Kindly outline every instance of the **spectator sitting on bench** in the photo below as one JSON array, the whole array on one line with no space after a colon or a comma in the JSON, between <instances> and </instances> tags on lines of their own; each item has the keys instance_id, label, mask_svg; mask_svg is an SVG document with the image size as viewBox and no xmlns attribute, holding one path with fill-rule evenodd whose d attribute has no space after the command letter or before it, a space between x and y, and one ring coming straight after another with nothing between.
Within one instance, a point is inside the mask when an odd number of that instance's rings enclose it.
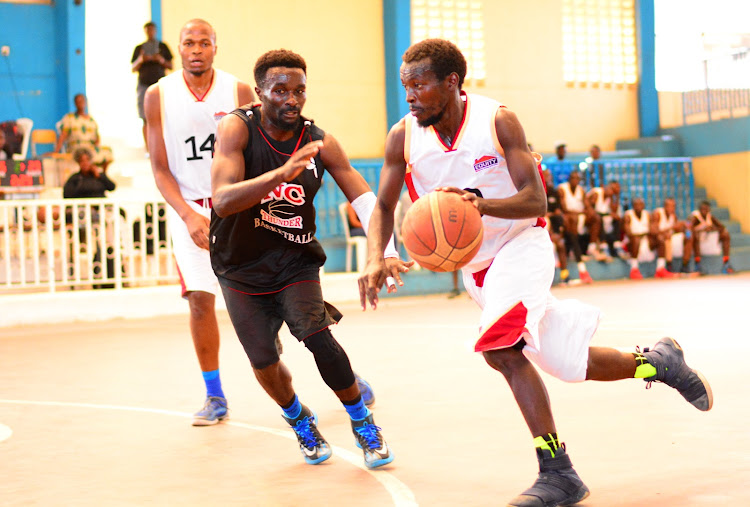
<instances>
[{"instance_id":1,"label":"spectator sitting on bench","mask_svg":"<svg viewBox=\"0 0 750 507\"><path fill-rule=\"evenodd\" d=\"M654 249L657 254L657 267L655 275L658 278L670 278L674 275L666 270L666 264L664 256L664 243L658 233L658 222L652 221L650 213L645 209L645 202L643 198L637 197L633 200L633 208L626 211L624 215L623 225L628 244L630 256L630 279L637 280L643 279L639 266L639 262L649 262L654 260Z\"/></svg>"},{"instance_id":2,"label":"spectator sitting on bench","mask_svg":"<svg viewBox=\"0 0 750 507\"><path fill-rule=\"evenodd\" d=\"M7 145L6 135L4 131L0 128L0 160L12 160L12 152L10 146Z\"/></svg>"},{"instance_id":3,"label":"spectator sitting on bench","mask_svg":"<svg viewBox=\"0 0 750 507\"><path fill-rule=\"evenodd\" d=\"M611 181L603 187L594 187L585 195L590 205L601 219L601 226L600 239L605 240L599 244L599 249L603 251L606 245L608 247L610 256L623 258L625 253L622 246L621 237L621 226L620 197L621 189L618 181Z\"/></svg>"},{"instance_id":4,"label":"spectator sitting on bench","mask_svg":"<svg viewBox=\"0 0 750 507\"><path fill-rule=\"evenodd\" d=\"M686 274L692 273L689 267L689 262L691 257L692 245L691 227L688 222L679 220L676 214L676 203L674 198L668 197L663 201L663 206L654 210L652 214L652 222L656 228L661 241L663 241L665 246L665 258L669 271L676 272L676 267L674 263L674 256L682 257L682 272Z\"/></svg>"},{"instance_id":5,"label":"spectator sitting on bench","mask_svg":"<svg viewBox=\"0 0 750 507\"><path fill-rule=\"evenodd\" d=\"M695 266L697 271L701 272L700 263L702 254L711 255L718 255L718 245L721 244L721 250L723 257L722 273L727 274L732 274L734 270L730 263L730 236L729 232L724 225L711 214L711 206L709 202L704 200L700 204L699 209L692 212L693 245L695 256Z\"/></svg>"},{"instance_id":6,"label":"spectator sitting on bench","mask_svg":"<svg viewBox=\"0 0 750 507\"><path fill-rule=\"evenodd\" d=\"M587 254L592 255L598 261L606 261L610 258L598 248L601 225L601 219L585 197L585 189L580 185L581 175L579 171L575 170L570 173L568 181L560 184L558 188L560 203L564 216L564 224L568 248L572 249L580 270L583 258L581 254L580 238L587 230L589 235Z\"/></svg>"}]
</instances>

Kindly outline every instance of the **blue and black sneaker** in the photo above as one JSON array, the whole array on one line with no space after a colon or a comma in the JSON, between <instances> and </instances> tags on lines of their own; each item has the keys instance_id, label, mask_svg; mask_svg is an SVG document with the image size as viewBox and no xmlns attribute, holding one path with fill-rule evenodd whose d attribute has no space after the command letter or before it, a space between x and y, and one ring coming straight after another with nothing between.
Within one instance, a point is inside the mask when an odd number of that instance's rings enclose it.
<instances>
[{"instance_id":1,"label":"blue and black sneaker","mask_svg":"<svg viewBox=\"0 0 750 507\"><path fill-rule=\"evenodd\" d=\"M394 457L387 444L380 433L381 428L374 424L373 414L370 412L368 416L360 420L351 420L356 446L363 450L365 465L371 469L385 465L393 461Z\"/></svg>"},{"instance_id":2,"label":"blue and black sneaker","mask_svg":"<svg viewBox=\"0 0 750 507\"><path fill-rule=\"evenodd\" d=\"M362 378L355 372L354 375L364 404L368 407L372 406L375 402L375 396L373 391L369 383Z\"/></svg>"},{"instance_id":3,"label":"blue and black sneaker","mask_svg":"<svg viewBox=\"0 0 750 507\"><path fill-rule=\"evenodd\" d=\"M722 274L732 274L736 271L734 269L728 260L727 261L723 263L722 270Z\"/></svg>"},{"instance_id":4,"label":"blue and black sneaker","mask_svg":"<svg viewBox=\"0 0 750 507\"><path fill-rule=\"evenodd\" d=\"M192 426L203 426L214 425L228 418L228 413L227 400L222 397L211 396L206 398L204 406L201 410L194 414Z\"/></svg>"},{"instance_id":5,"label":"blue and black sneaker","mask_svg":"<svg viewBox=\"0 0 750 507\"><path fill-rule=\"evenodd\" d=\"M299 415L293 419L288 418L284 415L281 415L287 423L292 427L298 440L300 448L306 463L316 465L328 459L332 454L332 450L317 428L317 416L306 406L302 405L302 409Z\"/></svg>"}]
</instances>

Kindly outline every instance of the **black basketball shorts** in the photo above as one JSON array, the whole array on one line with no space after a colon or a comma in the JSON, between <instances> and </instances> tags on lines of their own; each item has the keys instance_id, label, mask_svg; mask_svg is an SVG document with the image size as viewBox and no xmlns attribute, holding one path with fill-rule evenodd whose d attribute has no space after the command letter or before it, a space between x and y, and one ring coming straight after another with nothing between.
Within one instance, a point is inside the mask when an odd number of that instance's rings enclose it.
<instances>
[{"instance_id":1,"label":"black basketball shorts","mask_svg":"<svg viewBox=\"0 0 750 507\"><path fill-rule=\"evenodd\" d=\"M296 282L277 292L262 294L248 294L229 287L220 279L220 283L229 315L239 339L254 369L262 369L276 363L280 359L275 342L282 323L286 323L292 335L300 341L336 323L342 318L342 314L333 306L323 300L321 286L318 280Z\"/></svg>"}]
</instances>

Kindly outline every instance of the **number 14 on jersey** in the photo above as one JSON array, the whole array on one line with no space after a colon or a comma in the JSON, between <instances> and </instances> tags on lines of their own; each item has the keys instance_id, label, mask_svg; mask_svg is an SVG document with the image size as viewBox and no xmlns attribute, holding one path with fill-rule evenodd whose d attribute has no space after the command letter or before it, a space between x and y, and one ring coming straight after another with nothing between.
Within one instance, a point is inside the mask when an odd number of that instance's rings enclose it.
<instances>
[{"instance_id":1,"label":"number 14 on jersey","mask_svg":"<svg viewBox=\"0 0 750 507\"><path fill-rule=\"evenodd\" d=\"M199 152L209 152L212 159L213 157L214 145L215 137L212 132L198 148L195 136L190 137L183 142L190 145L190 148L193 154L186 159L189 161L197 160L201 160L205 157L202 157Z\"/></svg>"}]
</instances>

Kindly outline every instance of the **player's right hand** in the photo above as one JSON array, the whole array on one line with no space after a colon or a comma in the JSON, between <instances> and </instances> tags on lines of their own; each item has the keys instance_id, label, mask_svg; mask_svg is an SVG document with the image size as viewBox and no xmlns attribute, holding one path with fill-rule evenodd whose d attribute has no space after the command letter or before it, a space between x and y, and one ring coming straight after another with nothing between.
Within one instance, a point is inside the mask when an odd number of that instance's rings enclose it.
<instances>
[{"instance_id":1,"label":"player's right hand","mask_svg":"<svg viewBox=\"0 0 750 507\"><path fill-rule=\"evenodd\" d=\"M367 306L368 301L373 310L377 309L378 298L378 294L386 280L391 274L387 268L384 260L376 261L368 261L363 273L358 280L360 296L360 303L364 312Z\"/></svg>"},{"instance_id":2,"label":"player's right hand","mask_svg":"<svg viewBox=\"0 0 750 507\"><path fill-rule=\"evenodd\" d=\"M289 182L293 180L306 169L311 162L311 159L317 155L323 145L323 141L313 141L305 145L294 153L284 165L280 169L282 173L284 181Z\"/></svg>"},{"instance_id":3,"label":"player's right hand","mask_svg":"<svg viewBox=\"0 0 750 507\"><path fill-rule=\"evenodd\" d=\"M198 247L207 250L209 249L209 233L210 219L198 213L191 209L190 214L184 220L190 234L191 238Z\"/></svg>"}]
</instances>

